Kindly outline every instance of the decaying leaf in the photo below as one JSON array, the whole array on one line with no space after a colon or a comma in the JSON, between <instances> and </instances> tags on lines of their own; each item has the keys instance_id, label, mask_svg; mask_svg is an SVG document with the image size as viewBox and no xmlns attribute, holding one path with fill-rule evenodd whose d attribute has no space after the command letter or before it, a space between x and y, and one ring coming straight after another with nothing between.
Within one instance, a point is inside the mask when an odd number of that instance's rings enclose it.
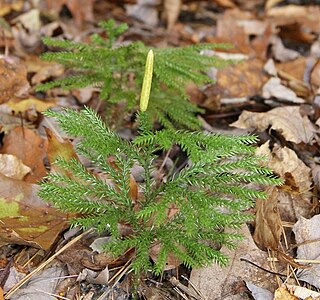
<instances>
[{"instance_id":1,"label":"decaying leaf","mask_svg":"<svg viewBox=\"0 0 320 300\"><path fill-rule=\"evenodd\" d=\"M286 106L284 107L278 107L264 113L258 113L246 111L242 112L238 120L230 125L238 128L247 129L252 129L260 131L263 131L267 129L271 126L271 129L275 130L282 134L286 140L298 144L302 142L307 144L312 142L315 134L315 129L310 121L307 116L301 116L299 106Z\"/></svg>"},{"instance_id":2,"label":"decaying leaf","mask_svg":"<svg viewBox=\"0 0 320 300\"><path fill-rule=\"evenodd\" d=\"M28 174L31 170L32 169L22 163L22 161L13 155L7 154L0 154L0 173L8 177L15 179L22 180L26 174Z\"/></svg>"},{"instance_id":3,"label":"decaying leaf","mask_svg":"<svg viewBox=\"0 0 320 300\"><path fill-rule=\"evenodd\" d=\"M272 187L274 188L270 188L266 191L269 195L267 199L257 199L256 204L255 229L253 237L257 245L263 250L267 249L276 250L278 249L280 239L282 231L282 226L279 212L278 208L277 187Z\"/></svg>"},{"instance_id":4,"label":"decaying leaf","mask_svg":"<svg viewBox=\"0 0 320 300\"><path fill-rule=\"evenodd\" d=\"M297 244L300 244L297 249L297 259L320 260L320 230L319 232L320 224L320 215L315 215L310 219L306 219L301 216L293 227L293 232L295 233L295 237ZM297 277L301 280L307 282L315 287L320 288L320 267L318 264L314 264L308 269L300 269L297 274Z\"/></svg>"},{"instance_id":5,"label":"decaying leaf","mask_svg":"<svg viewBox=\"0 0 320 300\"><path fill-rule=\"evenodd\" d=\"M47 156L46 152L47 144L45 140L43 139L36 133L33 130L19 126L12 130L11 130L9 134L4 137L3 142L3 146L0 151L3 154L10 154L14 155L20 159L23 163L31 168L31 172L25 176L25 181L30 182L36 182L42 179L47 173L47 171L44 164L44 160Z\"/></svg>"},{"instance_id":6,"label":"decaying leaf","mask_svg":"<svg viewBox=\"0 0 320 300\"><path fill-rule=\"evenodd\" d=\"M67 215L43 202L37 195L39 186L18 180L13 179L0 174L0 245L13 244L28 245L48 250L54 242L60 232L68 226L67 221Z\"/></svg>"},{"instance_id":7,"label":"decaying leaf","mask_svg":"<svg viewBox=\"0 0 320 300\"><path fill-rule=\"evenodd\" d=\"M4 0L0 0L0 17L4 16L12 11L19 11L23 8L24 0L16 0L10 1Z\"/></svg>"},{"instance_id":8,"label":"decaying leaf","mask_svg":"<svg viewBox=\"0 0 320 300\"><path fill-rule=\"evenodd\" d=\"M269 149L269 140L264 144L256 149L256 155L265 157L266 159L265 165L274 170L274 172L280 176L285 181L283 185L278 188L276 197L278 201L278 206L280 211L281 219L284 221L288 221L295 222L299 216L310 217L311 205L311 195L309 191L312 185L311 178L311 171L298 157L294 151L286 147L280 147L279 145L275 144L272 150Z\"/></svg>"},{"instance_id":9,"label":"decaying leaf","mask_svg":"<svg viewBox=\"0 0 320 300\"><path fill-rule=\"evenodd\" d=\"M15 96L19 97L25 94L28 90L30 86L27 80L27 71L24 65L14 63L10 63L4 59L0 59L0 104L8 101Z\"/></svg>"}]
</instances>

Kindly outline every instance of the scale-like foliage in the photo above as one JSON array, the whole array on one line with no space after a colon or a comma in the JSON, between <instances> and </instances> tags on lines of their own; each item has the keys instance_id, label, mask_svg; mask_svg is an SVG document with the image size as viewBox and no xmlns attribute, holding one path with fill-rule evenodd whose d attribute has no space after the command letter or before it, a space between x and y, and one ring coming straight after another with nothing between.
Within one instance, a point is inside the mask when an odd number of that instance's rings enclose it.
<instances>
[{"instance_id":1,"label":"scale-like foliage","mask_svg":"<svg viewBox=\"0 0 320 300\"><path fill-rule=\"evenodd\" d=\"M118 45L115 38L128 28L125 24L115 25L114 19L107 22L101 22L100 26L105 29L108 39L104 39L98 35L93 35L90 44L75 42L52 38L44 38L43 42L50 47L60 48L59 52L47 52L41 57L46 60L58 62L73 70L74 75L39 85L38 90L46 90L58 86L67 89L80 88L91 85L100 88L100 98L105 99L112 103L116 103L124 100L130 108L137 107L140 88L142 83L145 58L150 48L139 42ZM205 72L212 66L219 67L225 65L227 62L216 57L200 55L201 49L212 49L217 46L226 48L226 45L203 44L177 48L153 49L155 54L154 77L151 99L152 104L147 111L165 127L199 129L199 123L194 114L203 111L189 102L185 90L186 85L191 82L202 85L211 81Z\"/></svg>"},{"instance_id":2,"label":"scale-like foliage","mask_svg":"<svg viewBox=\"0 0 320 300\"><path fill-rule=\"evenodd\" d=\"M248 187L247 183L270 184L280 184L281 180L272 175L272 171L259 165L260 158L254 156L253 145L257 138L253 136L228 136L167 129L157 132L152 131L146 114L141 112L138 117L140 124L140 136L131 142L122 139L108 128L92 110L87 108L78 113L68 108L62 113L48 112L48 115L56 117L64 131L74 137L80 138L77 148L78 152L88 157L105 176L101 177L89 171L75 159L68 161L60 159L56 162L60 170L68 170L63 174L51 173L43 184L39 196L53 203L61 209L79 214L72 223L86 227L95 227L99 232L109 231L112 237L106 249L119 256L132 247L135 254L131 267L138 273L151 269L158 275L162 272L169 254L173 254L189 267L198 267L214 262L225 265L228 259L222 252L209 246L211 241L233 248L241 237L236 233L224 233L224 227L236 229L251 216L241 212L252 205L255 198L265 196L263 191ZM178 173L169 174L165 182L153 176L154 160L159 150L169 150L173 145L177 145L189 156L189 163ZM131 193L132 185L131 169L134 163L139 163L144 169L144 178L138 198L132 197ZM150 247L160 243L160 250L156 261L151 264L149 256ZM124 224L127 229L125 233L120 229Z\"/></svg>"}]
</instances>

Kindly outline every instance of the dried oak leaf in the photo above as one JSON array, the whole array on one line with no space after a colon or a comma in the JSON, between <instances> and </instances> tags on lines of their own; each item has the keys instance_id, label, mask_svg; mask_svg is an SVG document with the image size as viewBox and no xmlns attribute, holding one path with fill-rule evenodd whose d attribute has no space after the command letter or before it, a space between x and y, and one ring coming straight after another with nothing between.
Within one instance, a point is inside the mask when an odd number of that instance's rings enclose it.
<instances>
[{"instance_id":1,"label":"dried oak leaf","mask_svg":"<svg viewBox=\"0 0 320 300\"><path fill-rule=\"evenodd\" d=\"M4 59L0 59L0 104L9 101L11 97L15 96L19 97L26 93L30 86L27 80L27 71L24 65L14 63L10 63Z\"/></svg>"},{"instance_id":2,"label":"dried oak leaf","mask_svg":"<svg viewBox=\"0 0 320 300\"><path fill-rule=\"evenodd\" d=\"M278 207L278 201L277 194L278 196L277 187L272 187L274 188L270 188L266 191L269 195L267 199L257 199L256 204L255 229L253 237L255 242L260 248L264 250L266 249L277 250L279 243L282 231L282 226L279 212Z\"/></svg>"},{"instance_id":3,"label":"dried oak leaf","mask_svg":"<svg viewBox=\"0 0 320 300\"><path fill-rule=\"evenodd\" d=\"M308 117L304 116L302 117L300 113L300 106L286 106L284 107L278 107L264 113L260 113L245 111L242 112L239 118L236 122L232 123L231 126L244 129L252 129L260 131L263 131L269 128L269 126L283 135L286 140L298 144L302 142L307 144L311 142L315 134L315 129L312 124Z\"/></svg>"},{"instance_id":4,"label":"dried oak leaf","mask_svg":"<svg viewBox=\"0 0 320 300\"><path fill-rule=\"evenodd\" d=\"M274 296L274 300L298 300L300 299L289 292L286 286L280 286L275 292Z\"/></svg>"},{"instance_id":5,"label":"dried oak leaf","mask_svg":"<svg viewBox=\"0 0 320 300\"><path fill-rule=\"evenodd\" d=\"M23 163L31 168L31 172L25 176L25 181L34 183L42 179L47 173L47 171L44 164L44 160L47 156L46 152L47 144L45 140L43 139L36 133L33 130L19 126L10 131L9 134L4 137L3 142L3 147L1 148L0 153L5 154L12 154L21 159Z\"/></svg>"},{"instance_id":6,"label":"dried oak leaf","mask_svg":"<svg viewBox=\"0 0 320 300\"><path fill-rule=\"evenodd\" d=\"M48 250L54 242L59 233L68 226L67 221L68 216L57 210L41 200L37 195L39 186L10 178L0 174L0 245L11 244L15 244L28 245Z\"/></svg>"}]
</instances>

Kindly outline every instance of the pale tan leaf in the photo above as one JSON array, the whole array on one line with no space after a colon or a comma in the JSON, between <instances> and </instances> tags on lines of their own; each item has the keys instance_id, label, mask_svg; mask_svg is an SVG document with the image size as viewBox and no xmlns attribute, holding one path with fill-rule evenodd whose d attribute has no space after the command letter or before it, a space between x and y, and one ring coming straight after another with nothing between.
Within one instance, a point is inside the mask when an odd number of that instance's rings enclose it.
<instances>
[{"instance_id":1,"label":"pale tan leaf","mask_svg":"<svg viewBox=\"0 0 320 300\"><path fill-rule=\"evenodd\" d=\"M182 4L182 0L164 0L164 9L167 19L167 29L168 31L172 30L179 16Z\"/></svg>"},{"instance_id":2,"label":"pale tan leaf","mask_svg":"<svg viewBox=\"0 0 320 300\"><path fill-rule=\"evenodd\" d=\"M311 143L315 134L315 129L309 119L305 116L302 117L300 113L300 108L297 106L286 106L276 108L264 113L258 113L246 111L243 111L237 121L231 124L231 126L244 129L252 129L260 131L263 131L269 128L269 126L283 135L286 140L298 144L302 142L305 143Z\"/></svg>"},{"instance_id":3,"label":"pale tan leaf","mask_svg":"<svg viewBox=\"0 0 320 300\"><path fill-rule=\"evenodd\" d=\"M0 154L0 173L1 173L6 176L11 178L16 179L22 180L26 174L27 174L32 170L28 166L24 165L22 161L15 156L14 155L6 154Z\"/></svg>"}]
</instances>

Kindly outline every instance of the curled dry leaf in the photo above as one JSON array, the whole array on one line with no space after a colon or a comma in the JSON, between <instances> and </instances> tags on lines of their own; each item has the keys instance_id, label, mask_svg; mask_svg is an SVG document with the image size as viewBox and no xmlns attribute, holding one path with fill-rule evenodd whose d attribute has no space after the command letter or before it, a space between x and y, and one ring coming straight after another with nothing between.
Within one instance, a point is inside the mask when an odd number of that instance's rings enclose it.
<instances>
[{"instance_id":1,"label":"curled dry leaf","mask_svg":"<svg viewBox=\"0 0 320 300\"><path fill-rule=\"evenodd\" d=\"M275 130L282 134L286 140L298 144L302 142L307 144L312 142L315 134L315 129L312 124L308 117L304 116L302 117L300 113L300 107L296 106L287 106L283 107L278 107L264 113L258 113L246 111L243 111L237 121L231 124L231 126L244 129L252 129L260 131L263 131L267 129L271 126L271 129Z\"/></svg>"},{"instance_id":2,"label":"curled dry leaf","mask_svg":"<svg viewBox=\"0 0 320 300\"><path fill-rule=\"evenodd\" d=\"M311 195L309 191L312 185L310 168L305 165L298 157L294 151L286 147L283 148L276 144L272 150L269 149L269 140L256 150L256 155L266 157L265 165L274 170L274 172L284 179L285 183L277 189L277 196L281 219L287 221L295 222L299 216L303 216L307 217L310 216L311 206Z\"/></svg>"},{"instance_id":3,"label":"curled dry leaf","mask_svg":"<svg viewBox=\"0 0 320 300\"><path fill-rule=\"evenodd\" d=\"M24 165L22 161L13 155L7 154L0 154L0 173L8 177L15 179L22 180L26 174L28 174L31 170L28 166Z\"/></svg>"},{"instance_id":4,"label":"curled dry leaf","mask_svg":"<svg viewBox=\"0 0 320 300\"><path fill-rule=\"evenodd\" d=\"M24 65L14 63L10 63L4 59L0 59L0 103L3 103L9 101L11 97L15 96L19 97L25 94L28 90L30 86L27 80L27 71Z\"/></svg>"},{"instance_id":5,"label":"curled dry leaf","mask_svg":"<svg viewBox=\"0 0 320 300\"><path fill-rule=\"evenodd\" d=\"M253 237L257 245L263 250L267 249L276 250L278 249L280 239L282 231L282 226L278 206L278 199L277 197L278 193L276 187L272 187L266 191L269 195L267 199L257 199L256 204L255 229Z\"/></svg>"},{"instance_id":6,"label":"curled dry leaf","mask_svg":"<svg viewBox=\"0 0 320 300\"><path fill-rule=\"evenodd\" d=\"M4 137L3 142L3 146L0 152L4 154L12 154L21 159L23 163L31 168L31 172L25 176L25 181L30 182L36 182L42 179L47 173L47 171L44 164L44 160L47 156L46 152L47 144L45 140L32 130L24 127L19 126L10 131L10 133Z\"/></svg>"},{"instance_id":7,"label":"curled dry leaf","mask_svg":"<svg viewBox=\"0 0 320 300\"><path fill-rule=\"evenodd\" d=\"M68 216L50 206L39 198L37 194L39 188L37 185L10 178L0 174L0 245L13 244L28 245L48 250L62 230L66 229L68 225L67 220Z\"/></svg>"}]
</instances>

